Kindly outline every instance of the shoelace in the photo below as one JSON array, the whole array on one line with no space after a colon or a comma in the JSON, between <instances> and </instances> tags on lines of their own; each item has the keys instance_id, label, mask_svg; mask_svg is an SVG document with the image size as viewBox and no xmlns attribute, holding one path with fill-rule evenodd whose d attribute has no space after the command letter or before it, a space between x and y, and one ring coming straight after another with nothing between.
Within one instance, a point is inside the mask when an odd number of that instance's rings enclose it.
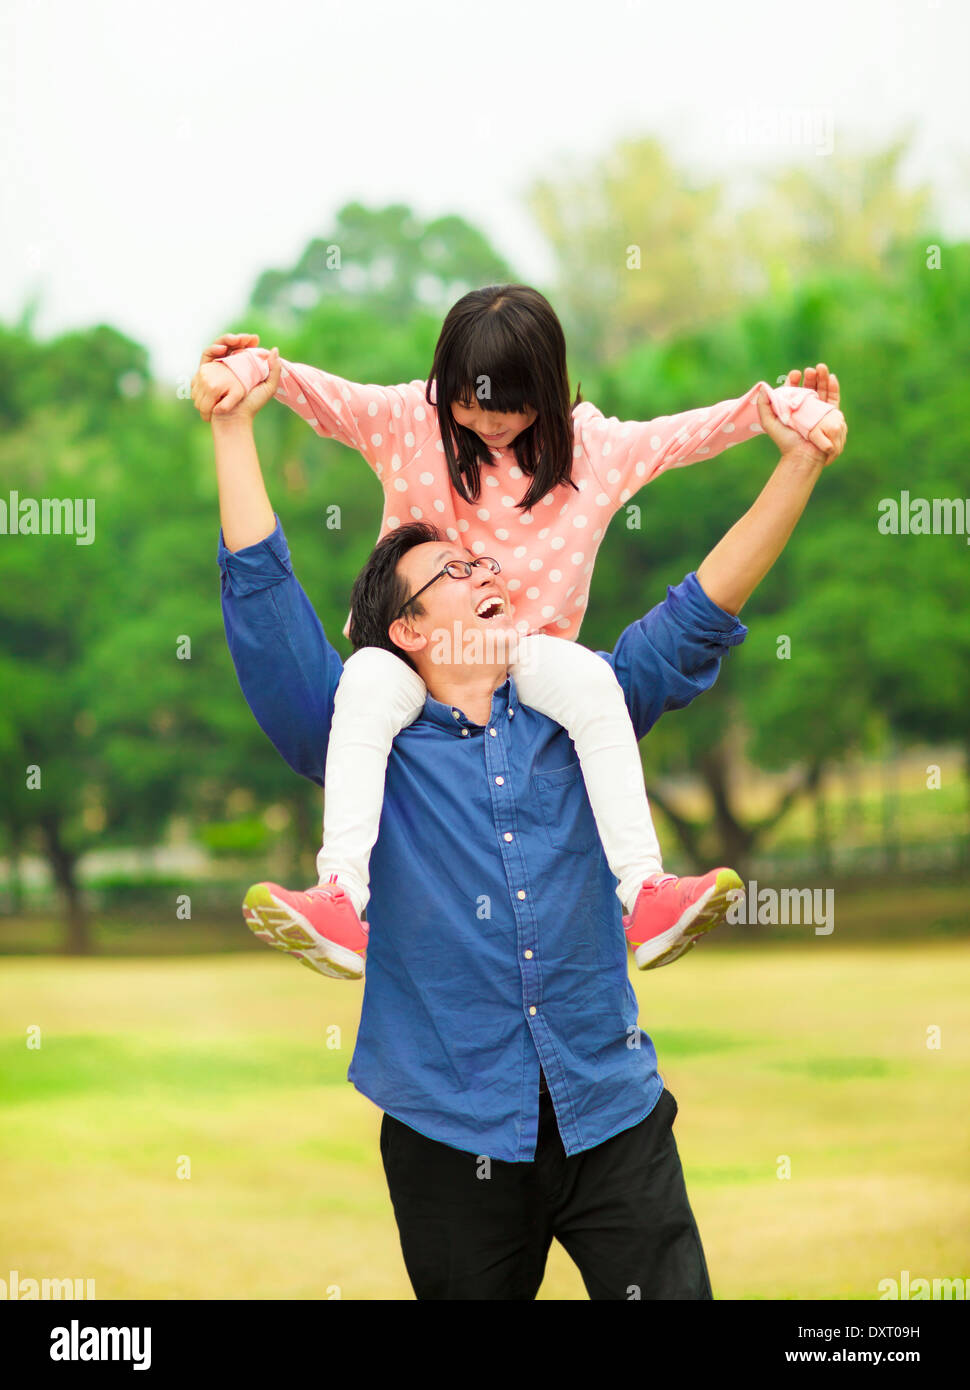
<instances>
[{"instance_id":1,"label":"shoelace","mask_svg":"<svg viewBox=\"0 0 970 1390\"><path fill-rule=\"evenodd\" d=\"M326 885L316 885L306 890L306 896L317 897L331 897L340 894L344 891L335 883L330 883Z\"/></svg>"},{"instance_id":2,"label":"shoelace","mask_svg":"<svg viewBox=\"0 0 970 1390\"><path fill-rule=\"evenodd\" d=\"M336 876L332 876L327 885L316 885L305 891L308 896L325 897L346 896L343 889L339 885ZM359 918L361 929L369 935L369 923L361 918Z\"/></svg>"},{"instance_id":3,"label":"shoelace","mask_svg":"<svg viewBox=\"0 0 970 1390\"><path fill-rule=\"evenodd\" d=\"M642 885L641 891L647 891L652 892L657 890L664 884L668 882L677 882L677 876L672 874L662 874L652 881L645 881Z\"/></svg>"}]
</instances>

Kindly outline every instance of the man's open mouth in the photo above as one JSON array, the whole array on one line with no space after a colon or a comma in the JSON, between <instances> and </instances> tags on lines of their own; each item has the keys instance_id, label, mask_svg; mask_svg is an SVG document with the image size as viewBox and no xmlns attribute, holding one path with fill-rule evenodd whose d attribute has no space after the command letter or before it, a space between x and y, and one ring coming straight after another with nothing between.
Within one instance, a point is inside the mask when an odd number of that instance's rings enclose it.
<instances>
[{"instance_id":1,"label":"man's open mouth","mask_svg":"<svg viewBox=\"0 0 970 1390\"><path fill-rule=\"evenodd\" d=\"M475 610L476 616L485 620L492 619L505 613L505 605L503 599L497 596L492 596L481 601Z\"/></svg>"}]
</instances>

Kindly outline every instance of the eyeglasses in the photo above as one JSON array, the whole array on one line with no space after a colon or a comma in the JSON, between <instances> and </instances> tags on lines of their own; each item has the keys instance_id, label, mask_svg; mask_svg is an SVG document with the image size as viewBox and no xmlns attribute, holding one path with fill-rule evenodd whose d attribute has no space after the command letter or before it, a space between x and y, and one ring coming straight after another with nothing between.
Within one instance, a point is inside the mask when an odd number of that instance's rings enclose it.
<instances>
[{"instance_id":1,"label":"eyeglasses","mask_svg":"<svg viewBox=\"0 0 970 1390\"><path fill-rule=\"evenodd\" d=\"M395 616L395 620L403 615L405 611L419 595L445 575L454 579L468 578L471 574L473 568L479 565L485 565L492 573L497 574L501 572L501 564L492 557L483 556L474 561L450 561L430 580L404 603Z\"/></svg>"}]
</instances>

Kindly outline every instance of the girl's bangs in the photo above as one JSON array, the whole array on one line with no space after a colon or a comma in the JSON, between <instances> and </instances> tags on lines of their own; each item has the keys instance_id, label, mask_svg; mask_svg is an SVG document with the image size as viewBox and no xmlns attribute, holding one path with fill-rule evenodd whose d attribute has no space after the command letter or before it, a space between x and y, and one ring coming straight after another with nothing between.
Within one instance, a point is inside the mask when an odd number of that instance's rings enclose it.
<instances>
[{"instance_id":1,"label":"girl's bangs","mask_svg":"<svg viewBox=\"0 0 970 1390\"><path fill-rule=\"evenodd\" d=\"M505 413L522 413L535 403L528 397L535 394L530 375L519 353L504 353L492 335L484 335L476 342L470 343L457 359L448 363L444 375L446 389L450 388L449 403L477 401L484 409ZM482 394L483 378L488 382L488 394Z\"/></svg>"}]
</instances>

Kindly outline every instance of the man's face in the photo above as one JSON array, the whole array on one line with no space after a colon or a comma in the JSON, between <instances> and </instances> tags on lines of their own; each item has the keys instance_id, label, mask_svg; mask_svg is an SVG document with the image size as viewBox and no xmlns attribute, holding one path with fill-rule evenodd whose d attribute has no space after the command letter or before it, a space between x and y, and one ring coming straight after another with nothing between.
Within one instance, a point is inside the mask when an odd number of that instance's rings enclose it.
<instances>
[{"instance_id":1,"label":"man's face","mask_svg":"<svg viewBox=\"0 0 970 1390\"><path fill-rule=\"evenodd\" d=\"M444 573L419 596L424 612L416 617L409 608L402 619L390 625L391 638L417 658L429 659L443 665L474 665L498 668L508 664L510 635L514 633L511 605L503 575L493 573L486 565L476 564L467 578L453 578ZM458 544L435 541L412 547L399 561L397 571L411 595L416 593L450 561L474 562L480 558ZM421 639L416 647L411 645L415 638Z\"/></svg>"},{"instance_id":2,"label":"man's face","mask_svg":"<svg viewBox=\"0 0 970 1390\"><path fill-rule=\"evenodd\" d=\"M530 407L524 412L515 413L486 410L478 399L463 403L457 401L452 403L451 410L455 423L474 431L492 448L508 447L522 431L532 425L537 417L537 412Z\"/></svg>"}]
</instances>

